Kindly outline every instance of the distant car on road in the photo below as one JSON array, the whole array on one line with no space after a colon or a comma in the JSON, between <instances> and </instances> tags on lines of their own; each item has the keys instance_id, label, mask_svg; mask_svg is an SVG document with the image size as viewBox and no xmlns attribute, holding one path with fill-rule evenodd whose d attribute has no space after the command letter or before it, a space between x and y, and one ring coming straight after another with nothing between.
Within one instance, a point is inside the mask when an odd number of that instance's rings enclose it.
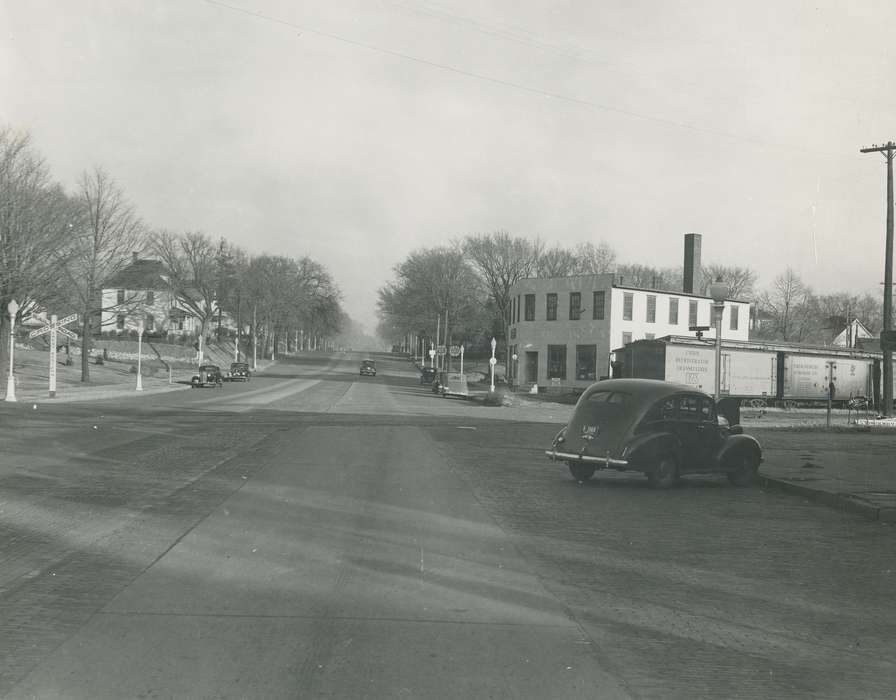
<instances>
[{"instance_id":1,"label":"distant car on road","mask_svg":"<svg viewBox=\"0 0 896 700\"><path fill-rule=\"evenodd\" d=\"M376 376L376 372L375 361L368 359L366 359L361 361L359 372L360 376Z\"/></svg>"},{"instance_id":2,"label":"distant car on road","mask_svg":"<svg viewBox=\"0 0 896 700\"><path fill-rule=\"evenodd\" d=\"M225 379L229 381L250 381L251 373L248 362L234 362L230 364L230 369L226 378Z\"/></svg>"},{"instance_id":3,"label":"distant car on road","mask_svg":"<svg viewBox=\"0 0 896 700\"><path fill-rule=\"evenodd\" d=\"M194 388L210 386L215 387L223 387L223 378L220 369L217 365L206 364L199 367L197 374L193 375L191 379L191 387Z\"/></svg>"},{"instance_id":4,"label":"distant car on road","mask_svg":"<svg viewBox=\"0 0 896 700\"><path fill-rule=\"evenodd\" d=\"M458 372L449 372L443 371L438 373L437 377L434 381L433 386L433 391L446 398L450 396L454 396L468 399L469 393L465 374Z\"/></svg>"},{"instance_id":5,"label":"distant car on road","mask_svg":"<svg viewBox=\"0 0 896 700\"><path fill-rule=\"evenodd\" d=\"M551 460L566 462L573 477L580 481L591 478L598 469L631 470L645 473L651 486L663 489L672 485L685 473L724 472L735 485L746 485L755 478L762 458L762 447L754 437L744 434L740 425L731 426L724 417L718 416L713 397L684 385L649 379L616 379L593 383L579 398L570 421L554 438L552 446L546 453Z\"/></svg>"},{"instance_id":6,"label":"distant car on road","mask_svg":"<svg viewBox=\"0 0 896 700\"><path fill-rule=\"evenodd\" d=\"M436 376L436 369L432 367L424 367L421 369L420 384L423 385L429 385L431 386Z\"/></svg>"}]
</instances>

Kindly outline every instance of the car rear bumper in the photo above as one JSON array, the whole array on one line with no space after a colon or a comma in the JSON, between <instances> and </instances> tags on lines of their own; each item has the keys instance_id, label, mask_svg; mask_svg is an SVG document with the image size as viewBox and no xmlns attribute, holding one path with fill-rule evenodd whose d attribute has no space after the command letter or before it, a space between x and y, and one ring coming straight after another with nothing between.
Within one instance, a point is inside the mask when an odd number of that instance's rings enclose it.
<instances>
[{"instance_id":1,"label":"car rear bumper","mask_svg":"<svg viewBox=\"0 0 896 700\"><path fill-rule=\"evenodd\" d=\"M563 461L582 462L610 468L624 469L629 466L628 460L608 457L609 455L602 456L582 455L574 453L568 453L555 450L546 450L545 453L552 461Z\"/></svg>"}]
</instances>

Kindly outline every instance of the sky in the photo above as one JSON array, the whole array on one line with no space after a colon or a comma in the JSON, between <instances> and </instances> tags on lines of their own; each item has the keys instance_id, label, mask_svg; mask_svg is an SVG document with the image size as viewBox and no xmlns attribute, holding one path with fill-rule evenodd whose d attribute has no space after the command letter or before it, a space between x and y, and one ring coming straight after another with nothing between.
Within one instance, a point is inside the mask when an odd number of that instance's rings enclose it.
<instances>
[{"instance_id":1,"label":"sky","mask_svg":"<svg viewBox=\"0 0 896 700\"><path fill-rule=\"evenodd\" d=\"M881 154L861 154L858 149L896 140L895 50L896 3L889 0L859 2L764 0L722 3L708 0L482 0L472 3L444 0L0 0L0 125L27 130L56 180L72 190L81 172L100 165L112 175L150 228L220 235L252 254L307 255L329 268L342 292L345 311L373 331L377 293L408 253L495 229L569 248L584 241L609 243L620 261L665 267L682 265L684 233L702 233L702 262L751 267L764 289L789 266L818 292L882 293L886 206L886 168Z\"/></svg>"}]
</instances>

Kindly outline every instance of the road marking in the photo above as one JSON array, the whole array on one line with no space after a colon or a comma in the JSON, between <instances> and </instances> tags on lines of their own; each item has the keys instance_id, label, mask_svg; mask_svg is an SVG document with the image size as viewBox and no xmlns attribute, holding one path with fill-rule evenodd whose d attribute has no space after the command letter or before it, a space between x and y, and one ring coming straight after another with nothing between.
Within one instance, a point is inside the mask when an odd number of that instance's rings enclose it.
<instances>
[{"instance_id":1,"label":"road marking","mask_svg":"<svg viewBox=\"0 0 896 700\"><path fill-rule=\"evenodd\" d=\"M457 429L473 430L477 430L477 427L471 426L457 426Z\"/></svg>"}]
</instances>

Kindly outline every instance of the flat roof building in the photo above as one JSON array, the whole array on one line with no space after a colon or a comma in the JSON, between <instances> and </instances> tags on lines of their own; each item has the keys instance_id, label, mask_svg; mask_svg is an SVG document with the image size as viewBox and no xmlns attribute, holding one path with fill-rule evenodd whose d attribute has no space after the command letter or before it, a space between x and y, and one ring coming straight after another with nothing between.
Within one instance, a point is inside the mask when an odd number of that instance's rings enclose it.
<instances>
[{"instance_id":1,"label":"flat roof building","mask_svg":"<svg viewBox=\"0 0 896 700\"><path fill-rule=\"evenodd\" d=\"M608 273L554 278L528 278L521 280L512 287L509 331L511 362L508 373L513 384L526 387L583 388L597 380L611 375L611 351L633 341L672 335L696 335L688 329L692 326L710 326L703 336L708 339L716 337L712 319L712 298L699 294L638 288L616 283L616 275ZM737 300L725 300L722 321L722 339L747 341L750 315L750 303Z\"/></svg>"}]
</instances>

